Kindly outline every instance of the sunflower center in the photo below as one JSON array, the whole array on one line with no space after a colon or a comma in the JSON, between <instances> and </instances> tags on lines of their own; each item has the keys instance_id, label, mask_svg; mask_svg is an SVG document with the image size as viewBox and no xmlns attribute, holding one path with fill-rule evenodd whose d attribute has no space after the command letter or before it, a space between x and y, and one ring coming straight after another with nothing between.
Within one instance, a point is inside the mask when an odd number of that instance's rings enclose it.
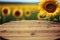
<instances>
[{"instance_id":1,"label":"sunflower center","mask_svg":"<svg viewBox=\"0 0 60 40\"><path fill-rule=\"evenodd\" d=\"M57 6L56 3L52 2L46 2L43 7L44 7L44 8L47 12L52 13L56 10Z\"/></svg>"},{"instance_id":2,"label":"sunflower center","mask_svg":"<svg viewBox=\"0 0 60 40\"><path fill-rule=\"evenodd\" d=\"M29 11L25 12L28 14L26 15L29 15Z\"/></svg>"},{"instance_id":3,"label":"sunflower center","mask_svg":"<svg viewBox=\"0 0 60 40\"><path fill-rule=\"evenodd\" d=\"M4 9L3 12L6 16L8 14L8 10L6 9Z\"/></svg>"},{"instance_id":4,"label":"sunflower center","mask_svg":"<svg viewBox=\"0 0 60 40\"><path fill-rule=\"evenodd\" d=\"M40 18L43 18L41 15Z\"/></svg>"},{"instance_id":5,"label":"sunflower center","mask_svg":"<svg viewBox=\"0 0 60 40\"><path fill-rule=\"evenodd\" d=\"M53 4L49 4L45 7L48 9L50 9L54 8L54 5Z\"/></svg>"},{"instance_id":6,"label":"sunflower center","mask_svg":"<svg viewBox=\"0 0 60 40\"><path fill-rule=\"evenodd\" d=\"M20 16L20 12L18 11L16 11L15 14L15 16L19 17Z\"/></svg>"}]
</instances>

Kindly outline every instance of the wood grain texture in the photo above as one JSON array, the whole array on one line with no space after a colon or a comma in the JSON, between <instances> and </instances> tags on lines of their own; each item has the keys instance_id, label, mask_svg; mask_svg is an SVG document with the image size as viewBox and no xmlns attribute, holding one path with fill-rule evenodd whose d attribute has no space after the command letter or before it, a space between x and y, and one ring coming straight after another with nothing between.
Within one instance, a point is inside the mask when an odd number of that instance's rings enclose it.
<instances>
[{"instance_id":1,"label":"wood grain texture","mask_svg":"<svg viewBox=\"0 0 60 40\"><path fill-rule=\"evenodd\" d=\"M30 20L32 21L14 21L0 25L0 36L1 36L10 40L56 40L54 39L60 38L60 23L53 22L47 21L38 21L34 20L36 21L32 20L34 21Z\"/></svg>"},{"instance_id":2,"label":"wood grain texture","mask_svg":"<svg viewBox=\"0 0 60 40\"><path fill-rule=\"evenodd\" d=\"M60 37L3 37L9 40L54 40Z\"/></svg>"}]
</instances>

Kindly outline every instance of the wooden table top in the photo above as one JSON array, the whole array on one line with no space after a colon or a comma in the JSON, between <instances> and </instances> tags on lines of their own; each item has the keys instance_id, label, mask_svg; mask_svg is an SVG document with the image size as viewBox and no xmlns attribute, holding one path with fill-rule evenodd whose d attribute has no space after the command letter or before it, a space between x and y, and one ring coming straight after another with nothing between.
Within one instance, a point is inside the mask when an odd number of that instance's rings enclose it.
<instances>
[{"instance_id":1,"label":"wooden table top","mask_svg":"<svg viewBox=\"0 0 60 40\"><path fill-rule=\"evenodd\" d=\"M42 21L32 20L28 21L30 20L24 21L26 20L22 21L14 21L7 23L3 23L5 24L0 25L0 38L1 40L1 37L5 38L9 40L56 40L56 39L60 38L60 23L48 21ZM60 40L60 39L59 39L59 40Z\"/></svg>"}]
</instances>

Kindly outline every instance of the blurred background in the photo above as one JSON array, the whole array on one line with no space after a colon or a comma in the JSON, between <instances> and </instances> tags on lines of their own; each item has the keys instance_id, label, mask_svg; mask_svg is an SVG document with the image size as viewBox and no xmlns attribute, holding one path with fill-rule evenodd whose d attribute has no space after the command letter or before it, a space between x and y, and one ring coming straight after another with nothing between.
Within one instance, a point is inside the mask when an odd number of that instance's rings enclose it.
<instances>
[{"instance_id":1,"label":"blurred background","mask_svg":"<svg viewBox=\"0 0 60 40\"><path fill-rule=\"evenodd\" d=\"M25 2L32 3L36 3L40 1L41 0L0 0L0 2Z\"/></svg>"},{"instance_id":2,"label":"blurred background","mask_svg":"<svg viewBox=\"0 0 60 40\"><path fill-rule=\"evenodd\" d=\"M24 2L33 3L37 3L41 1L39 0L0 0L0 2ZM60 3L60 0L58 0L59 1Z\"/></svg>"}]
</instances>

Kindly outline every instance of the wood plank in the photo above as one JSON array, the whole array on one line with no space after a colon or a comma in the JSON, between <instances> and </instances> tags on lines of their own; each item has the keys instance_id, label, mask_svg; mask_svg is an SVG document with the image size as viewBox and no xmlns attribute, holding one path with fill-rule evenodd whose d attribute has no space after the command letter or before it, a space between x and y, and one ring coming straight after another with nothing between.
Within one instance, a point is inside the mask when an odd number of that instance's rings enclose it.
<instances>
[{"instance_id":1,"label":"wood plank","mask_svg":"<svg viewBox=\"0 0 60 40\"><path fill-rule=\"evenodd\" d=\"M0 36L31 36L42 37L58 37L59 36L60 38L60 33L36 33L38 32L34 33L33 32L29 33L22 33L24 32L18 33L14 32L10 33L11 32L7 33L0 33Z\"/></svg>"},{"instance_id":2,"label":"wood plank","mask_svg":"<svg viewBox=\"0 0 60 40\"><path fill-rule=\"evenodd\" d=\"M5 29L10 30L10 29L13 30L60 30L60 23L54 23L56 22L52 23L54 22L44 21L17 21L15 22L6 23L1 25L0 24L0 29L1 31L3 27L4 31Z\"/></svg>"},{"instance_id":3,"label":"wood plank","mask_svg":"<svg viewBox=\"0 0 60 40\"><path fill-rule=\"evenodd\" d=\"M60 38L60 23L47 21L38 21L34 20L36 21L14 21L7 23L3 23L5 24L0 25L0 36L1 36L10 40L55 40L56 38Z\"/></svg>"},{"instance_id":4,"label":"wood plank","mask_svg":"<svg viewBox=\"0 0 60 40\"><path fill-rule=\"evenodd\" d=\"M52 23L54 22L44 21L13 21L13 22L2 24L4 25L0 25L0 35L1 33L0 37L1 35L4 36L31 36L32 34L35 36L60 36L60 26L59 24L60 24L60 23L56 23L57 22ZM53 25L59 25L59 26L53 27L47 27L51 25L55 26ZM42 26L42 24L43 24L43 25ZM34 34L35 34L36 35L34 35Z\"/></svg>"},{"instance_id":5,"label":"wood plank","mask_svg":"<svg viewBox=\"0 0 60 40\"><path fill-rule=\"evenodd\" d=\"M9 40L54 40L60 38L58 37L13 37L9 36L11 37L4 36L3 38L5 38Z\"/></svg>"}]
</instances>

